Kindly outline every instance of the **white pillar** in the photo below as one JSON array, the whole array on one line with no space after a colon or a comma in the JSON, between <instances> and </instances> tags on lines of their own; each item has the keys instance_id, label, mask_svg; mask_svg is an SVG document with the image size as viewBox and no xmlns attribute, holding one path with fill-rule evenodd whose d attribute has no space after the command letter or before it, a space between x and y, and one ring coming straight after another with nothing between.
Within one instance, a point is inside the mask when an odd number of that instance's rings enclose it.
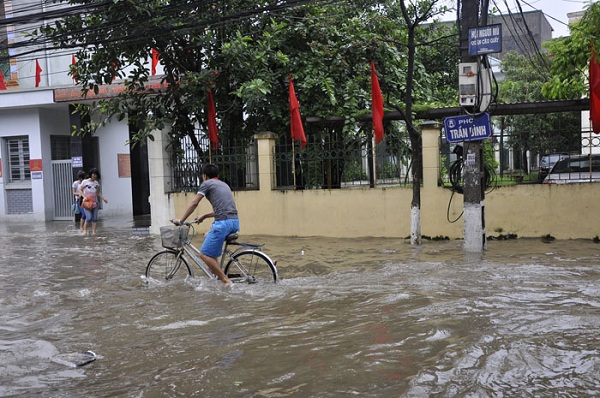
<instances>
[{"instance_id":1,"label":"white pillar","mask_svg":"<svg viewBox=\"0 0 600 398\"><path fill-rule=\"evenodd\" d=\"M170 193L172 192L172 170L171 159L167 150L170 138L169 137L170 129L166 128L162 131L154 131L155 141L148 140L148 154L150 181L150 195L149 199L151 208L151 225L149 231L152 234L159 234L159 227L169 225L169 220L175 216L174 209L173 197Z\"/></svg>"}]
</instances>

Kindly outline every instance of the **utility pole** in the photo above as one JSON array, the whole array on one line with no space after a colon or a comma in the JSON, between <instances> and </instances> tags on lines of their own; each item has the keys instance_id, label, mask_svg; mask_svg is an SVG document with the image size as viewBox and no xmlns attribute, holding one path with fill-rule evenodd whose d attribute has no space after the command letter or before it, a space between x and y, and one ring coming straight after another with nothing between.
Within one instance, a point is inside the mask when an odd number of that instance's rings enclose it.
<instances>
[{"instance_id":1,"label":"utility pole","mask_svg":"<svg viewBox=\"0 0 600 398\"><path fill-rule=\"evenodd\" d=\"M482 252L486 247L485 212L485 175L484 170L483 147L481 139L464 142L463 153L464 209L464 250L470 252ZM470 55L468 50L469 38L469 29L478 27L479 0L462 0L462 5L460 18L461 22L460 29L461 63L478 63L478 56ZM474 106L463 106L464 113L475 114L481 111L479 108L481 101L476 101ZM487 14L487 8L481 12Z\"/></svg>"}]
</instances>

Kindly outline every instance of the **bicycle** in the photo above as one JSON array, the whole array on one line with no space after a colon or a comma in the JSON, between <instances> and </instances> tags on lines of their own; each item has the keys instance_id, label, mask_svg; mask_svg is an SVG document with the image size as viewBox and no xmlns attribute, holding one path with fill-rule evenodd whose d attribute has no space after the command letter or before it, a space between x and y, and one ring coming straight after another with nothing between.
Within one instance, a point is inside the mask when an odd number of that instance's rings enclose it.
<instances>
[{"instance_id":1,"label":"bicycle","mask_svg":"<svg viewBox=\"0 0 600 398\"><path fill-rule=\"evenodd\" d=\"M186 279L194 276L192 268L188 262L188 258L199 267L209 279L217 279L198 256L200 250L191 243L195 233L192 222L185 222L177 228L165 227L160 228L162 246L166 249L154 255L147 264L145 275L147 280L152 279L162 281L169 281L177 279ZM276 283L278 277L276 265L267 254L262 251L263 244L243 243L237 241L238 233L232 233L226 237L220 263L221 268L231 281L235 283ZM232 251L229 246L240 246Z\"/></svg>"}]
</instances>

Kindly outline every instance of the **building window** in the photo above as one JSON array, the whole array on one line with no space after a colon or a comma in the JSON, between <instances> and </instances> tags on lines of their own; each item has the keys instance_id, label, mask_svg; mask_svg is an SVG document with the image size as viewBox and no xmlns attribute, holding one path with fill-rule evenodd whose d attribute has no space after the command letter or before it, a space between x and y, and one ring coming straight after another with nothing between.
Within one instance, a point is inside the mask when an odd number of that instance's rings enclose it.
<instances>
[{"instance_id":1,"label":"building window","mask_svg":"<svg viewBox=\"0 0 600 398\"><path fill-rule=\"evenodd\" d=\"M71 145L71 136L65 135L51 135L51 160L70 160L71 158L70 143Z\"/></svg>"},{"instance_id":2,"label":"building window","mask_svg":"<svg viewBox=\"0 0 600 398\"><path fill-rule=\"evenodd\" d=\"M30 158L28 137L13 137L7 139L8 163L8 183L16 183L28 181L31 179L29 162Z\"/></svg>"}]
</instances>

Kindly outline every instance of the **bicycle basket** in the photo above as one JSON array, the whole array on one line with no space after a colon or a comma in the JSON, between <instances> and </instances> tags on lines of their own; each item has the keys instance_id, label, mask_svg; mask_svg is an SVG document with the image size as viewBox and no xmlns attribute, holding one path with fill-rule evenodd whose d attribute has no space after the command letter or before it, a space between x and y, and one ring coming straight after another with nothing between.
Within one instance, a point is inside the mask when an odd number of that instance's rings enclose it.
<instances>
[{"instance_id":1,"label":"bicycle basket","mask_svg":"<svg viewBox=\"0 0 600 398\"><path fill-rule=\"evenodd\" d=\"M173 227L165 226L167 227L160 227L161 243L164 248L173 249L177 249L182 247L184 241L188 238L189 226Z\"/></svg>"}]
</instances>

